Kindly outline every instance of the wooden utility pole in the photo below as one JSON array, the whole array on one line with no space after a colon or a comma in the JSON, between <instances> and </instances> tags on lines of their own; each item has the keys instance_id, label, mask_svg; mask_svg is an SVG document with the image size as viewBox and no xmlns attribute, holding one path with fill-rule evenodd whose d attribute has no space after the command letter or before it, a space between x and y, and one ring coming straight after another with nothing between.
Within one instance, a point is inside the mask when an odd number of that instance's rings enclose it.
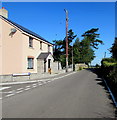
<instances>
[{"instance_id":1,"label":"wooden utility pole","mask_svg":"<svg viewBox=\"0 0 117 120\"><path fill-rule=\"evenodd\" d=\"M65 8L64 10L66 14L66 72L68 72L68 12Z\"/></svg>"}]
</instances>

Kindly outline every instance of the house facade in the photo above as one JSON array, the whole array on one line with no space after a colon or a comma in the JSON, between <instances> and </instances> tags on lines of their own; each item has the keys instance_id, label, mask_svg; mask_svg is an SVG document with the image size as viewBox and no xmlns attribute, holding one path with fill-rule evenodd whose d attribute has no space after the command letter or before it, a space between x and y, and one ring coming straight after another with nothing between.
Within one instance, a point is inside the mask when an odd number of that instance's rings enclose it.
<instances>
[{"instance_id":1,"label":"house facade","mask_svg":"<svg viewBox=\"0 0 117 120\"><path fill-rule=\"evenodd\" d=\"M8 11L3 8L0 11L0 52L0 75L12 74L17 73L29 73L27 72L34 73L39 73L48 72L49 67L50 68L52 69L53 67L53 44L49 42L43 38L39 35L31 31L16 23L15 23L7 18Z\"/></svg>"}]
</instances>

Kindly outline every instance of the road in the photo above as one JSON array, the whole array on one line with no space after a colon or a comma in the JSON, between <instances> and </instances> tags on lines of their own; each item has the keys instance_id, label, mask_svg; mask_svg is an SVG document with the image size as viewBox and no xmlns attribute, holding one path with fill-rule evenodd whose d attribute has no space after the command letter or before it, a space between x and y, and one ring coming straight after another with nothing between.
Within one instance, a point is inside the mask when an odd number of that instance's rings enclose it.
<instances>
[{"instance_id":1,"label":"road","mask_svg":"<svg viewBox=\"0 0 117 120\"><path fill-rule=\"evenodd\" d=\"M82 71L74 73L70 75L64 77L60 77L50 82L46 82L46 83L40 86L36 85L36 87L32 87L33 89L26 90L17 94L11 96L5 97L2 101L2 112L3 118L114 118L115 116L114 105L113 107L112 102L109 98L107 92L102 85L102 83L101 79L97 77L97 75L89 70L82 70ZM13 85L17 88L17 85ZM36 83L34 84L38 84L40 83Z\"/></svg>"}]
</instances>

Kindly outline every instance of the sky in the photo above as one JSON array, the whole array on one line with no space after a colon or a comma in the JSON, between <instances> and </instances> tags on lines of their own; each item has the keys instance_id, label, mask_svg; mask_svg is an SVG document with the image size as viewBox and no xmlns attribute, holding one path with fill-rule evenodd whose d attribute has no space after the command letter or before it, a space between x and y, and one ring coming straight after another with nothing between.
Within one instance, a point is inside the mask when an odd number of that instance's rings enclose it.
<instances>
[{"instance_id":1,"label":"sky","mask_svg":"<svg viewBox=\"0 0 117 120\"><path fill-rule=\"evenodd\" d=\"M6 8L4 9L7 9L9 13L8 18L9 19L35 32L50 42L51 42L56 39L57 40L63 40L65 36L65 14L64 9L67 9L68 11L69 22L68 29L72 29L75 34L77 34L77 36L80 40L84 39L81 36L84 32L92 28L99 28L98 34L99 33L100 35L99 39L101 39L104 43L104 45L99 45L99 49L95 51L96 58L92 61L92 65L99 64L101 60L104 56L105 51L106 53L106 57L110 57L111 55L109 51L108 50L112 45L114 43L115 33L115 2L3 2L1 6Z\"/></svg>"}]
</instances>

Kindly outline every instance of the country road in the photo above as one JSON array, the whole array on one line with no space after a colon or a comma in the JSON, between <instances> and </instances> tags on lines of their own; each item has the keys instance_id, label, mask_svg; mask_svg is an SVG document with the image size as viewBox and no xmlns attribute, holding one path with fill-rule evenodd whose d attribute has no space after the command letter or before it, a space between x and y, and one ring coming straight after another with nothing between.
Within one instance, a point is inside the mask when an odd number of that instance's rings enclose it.
<instances>
[{"instance_id":1,"label":"country road","mask_svg":"<svg viewBox=\"0 0 117 120\"><path fill-rule=\"evenodd\" d=\"M98 78L96 74L89 70L82 70L82 71L74 73L68 76L63 77L56 80L35 88L33 89L28 90L19 94L13 95L15 96L8 97L2 100L2 112L3 118L114 118L115 116L115 109L113 105L112 106L112 101L109 97L108 93L105 89L100 78Z\"/></svg>"}]
</instances>

